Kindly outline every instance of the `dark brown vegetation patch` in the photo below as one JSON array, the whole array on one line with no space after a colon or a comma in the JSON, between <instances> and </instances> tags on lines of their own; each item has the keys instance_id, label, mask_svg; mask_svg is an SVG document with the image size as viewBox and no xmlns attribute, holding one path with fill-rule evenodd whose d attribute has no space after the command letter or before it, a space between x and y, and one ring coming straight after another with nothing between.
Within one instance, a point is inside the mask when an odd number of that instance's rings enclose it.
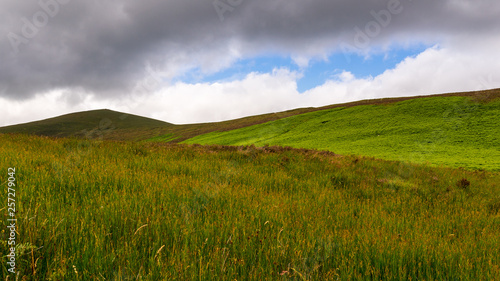
<instances>
[{"instance_id":1,"label":"dark brown vegetation patch","mask_svg":"<svg viewBox=\"0 0 500 281\"><path fill-rule=\"evenodd\" d=\"M469 181L465 178L462 179L457 182L457 186L464 189L468 188L470 185L470 181Z\"/></svg>"}]
</instances>

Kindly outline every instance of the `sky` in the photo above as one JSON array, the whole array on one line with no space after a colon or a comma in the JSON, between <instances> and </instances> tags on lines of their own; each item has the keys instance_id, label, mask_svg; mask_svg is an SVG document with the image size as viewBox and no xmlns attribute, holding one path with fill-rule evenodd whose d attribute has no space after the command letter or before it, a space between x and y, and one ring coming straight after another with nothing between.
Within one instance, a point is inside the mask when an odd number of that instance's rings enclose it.
<instances>
[{"instance_id":1,"label":"sky","mask_svg":"<svg viewBox=\"0 0 500 281\"><path fill-rule=\"evenodd\" d=\"M366 99L423 95L500 88L500 2L496 0L198 0L49 0L27 1L3 0L0 6L0 126L28 122L84 110L108 109L145 116L177 124L212 122L303 107L314 107Z\"/></svg>"}]
</instances>

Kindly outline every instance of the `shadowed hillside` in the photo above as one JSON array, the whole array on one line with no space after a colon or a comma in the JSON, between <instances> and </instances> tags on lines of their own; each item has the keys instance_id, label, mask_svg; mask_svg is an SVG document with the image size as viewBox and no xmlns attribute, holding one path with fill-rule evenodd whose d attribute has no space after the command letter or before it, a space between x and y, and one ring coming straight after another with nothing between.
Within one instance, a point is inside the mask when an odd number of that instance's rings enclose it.
<instances>
[{"instance_id":1,"label":"shadowed hillside","mask_svg":"<svg viewBox=\"0 0 500 281\"><path fill-rule=\"evenodd\" d=\"M94 110L69 114L44 120L0 128L0 133L16 133L31 134L52 137L79 137L113 139L122 140L129 139L133 140L153 136L158 132L174 125L169 123L135 115L118 112L110 110Z\"/></svg>"}]
</instances>

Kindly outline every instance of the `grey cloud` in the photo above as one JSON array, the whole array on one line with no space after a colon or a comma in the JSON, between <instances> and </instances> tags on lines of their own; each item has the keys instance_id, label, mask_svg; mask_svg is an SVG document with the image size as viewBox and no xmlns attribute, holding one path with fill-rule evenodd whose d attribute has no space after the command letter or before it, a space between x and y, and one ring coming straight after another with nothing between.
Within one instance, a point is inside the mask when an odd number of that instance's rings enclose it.
<instances>
[{"instance_id":1,"label":"grey cloud","mask_svg":"<svg viewBox=\"0 0 500 281\"><path fill-rule=\"evenodd\" d=\"M355 47L356 26L362 31L374 18L372 13L387 9L387 4L398 0L353 1L349 0L239 0L185 0L181 1L135 0L96 0L90 1L68 0L15 1L9 0L0 2L0 95L13 99L26 99L37 93L59 88L78 89L104 96L119 95L129 93L140 79L144 78L145 66L150 65L158 69L168 69L174 72L183 66L214 65L212 69L222 67L235 56L234 52L243 56L250 56L272 51L281 52L287 55L319 55L323 52L338 51L342 42ZM488 34L495 36L500 24L499 19L500 3L495 0L441 0L401 0L402 13L391 15L391 22L369 40L370 46L401 40L439 40L446 37ZM223 13L222 22L213 4L221 2L235 6ZM26 19L32 24L34 19L44 23L43 12L47 15L46 23L35 32L26 26ZM21 40L18 46L12 45L11 40ZM23 31L34 34L23 35Z\"/></svg>"}]
</instances>

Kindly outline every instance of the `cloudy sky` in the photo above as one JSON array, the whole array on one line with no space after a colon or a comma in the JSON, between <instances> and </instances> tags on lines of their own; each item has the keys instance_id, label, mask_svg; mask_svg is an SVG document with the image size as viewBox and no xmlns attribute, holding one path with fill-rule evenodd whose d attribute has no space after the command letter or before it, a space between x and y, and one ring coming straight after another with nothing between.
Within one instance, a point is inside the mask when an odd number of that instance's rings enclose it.
<instances>
[{"instance_id":1,"label":"cloudy sky","mask_svg":"<svg viewBox=\"0 0 500 281\"><path fill-rule=\"evenodd\" d=\"M500 2L496 0L198 0L49 0L30 1L2 0L0 6L0 126L32 121L77 111L106 108L150 117L178 124L224 120L300 107L318 106L372 98L419 95L496 88L500 87Z\"/></svg>"}]
</instances>

